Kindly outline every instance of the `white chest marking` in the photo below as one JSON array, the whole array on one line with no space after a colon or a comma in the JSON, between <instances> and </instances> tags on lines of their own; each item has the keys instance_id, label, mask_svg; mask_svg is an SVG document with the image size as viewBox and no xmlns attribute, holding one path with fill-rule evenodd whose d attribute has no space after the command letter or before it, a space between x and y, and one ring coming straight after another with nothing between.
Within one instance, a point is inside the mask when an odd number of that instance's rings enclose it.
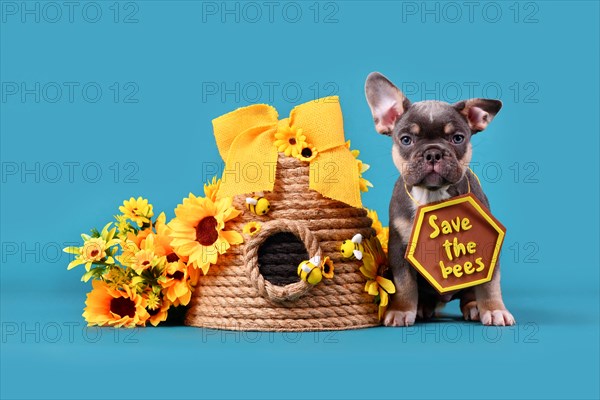
<instances>
[{"instance_id":1,"label":"white chest marking","mask_svg":"<svg viewBox=\"0 0 600 400\"><path fill-rule=\"evenodd\" d=\"M413 187L411 190L411 194L416 201L421 205L439 201L445 200L451 197L447 191L449 186L446 186L434 191L429 190L425 188L417 187ZM413 203L413 207L414 209L418 208L418 205Z\"/></svg>"}]
</instances>

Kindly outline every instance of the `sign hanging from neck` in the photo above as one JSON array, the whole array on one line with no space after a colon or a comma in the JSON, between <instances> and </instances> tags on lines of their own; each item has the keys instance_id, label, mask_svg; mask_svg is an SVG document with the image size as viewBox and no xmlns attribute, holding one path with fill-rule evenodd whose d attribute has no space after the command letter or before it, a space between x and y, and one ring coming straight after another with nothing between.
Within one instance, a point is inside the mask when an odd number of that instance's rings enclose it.
<instances>
[{"instance_id":1,"label":"sign hanging from neck","mask_svg":"<svg viewBox=\"0 0 600 400\"><path fill-rule=\"evenodd\" d=\"M484 283L491 280L498 260L506 229L476 197L469 193L445 201L423 205L417 209L412 230L405 257L430 284L440 293L445 293Z\"/></svg>"}]
</instances>

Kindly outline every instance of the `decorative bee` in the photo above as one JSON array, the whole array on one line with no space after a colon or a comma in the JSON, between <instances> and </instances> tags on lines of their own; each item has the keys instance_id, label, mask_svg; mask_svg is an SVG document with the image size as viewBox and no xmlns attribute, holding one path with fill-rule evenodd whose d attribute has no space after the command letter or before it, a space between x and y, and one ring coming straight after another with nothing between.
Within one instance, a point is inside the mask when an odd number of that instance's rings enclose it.
<instances>
[{"instance_id":1,"label":"decorative bee","mask_svg":"<svg viewBox=\"0 0 600 400\"><path fill-rule=\"evenodd\" d=\"M299 277L303 280L312 285L316 285L321 281L323 277L322 273L321 260L319 256L315 256L308 260L303 261L299 264L297 272Z\"/></svg>"},{"instance_id":2,"label":"decorative bee","mask_svg":"<svg viewBox=\"0 0 600 400\"><path fill-rule=\"evenodd\" d=\"M353 259L362 260L363 256L364 248L362 244L362 240L363 238L361 234L355 234L351 240L345 240L342 244L340 248L341 253L344 258L349 259Z\"/></svg>"},{"instance_id":3,"label":"decorative bee","mask_svg":"<svg viewBox=\"0 0 600 400\"><path fill-rule=\"evenodd\" d=\"M263 193L256 193L256 195L252 197L246 197L246 203L247 209L251 212L259 216L267 214L270 210L270 202L265 198Z\"/></svg>"}]
</instances>

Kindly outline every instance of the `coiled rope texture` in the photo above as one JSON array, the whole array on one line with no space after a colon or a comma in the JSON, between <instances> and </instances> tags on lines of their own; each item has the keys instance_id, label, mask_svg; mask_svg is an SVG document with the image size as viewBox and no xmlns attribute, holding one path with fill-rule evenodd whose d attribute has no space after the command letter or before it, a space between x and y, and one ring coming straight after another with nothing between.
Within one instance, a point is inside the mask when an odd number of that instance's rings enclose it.
<instances>
[{"instance_id":1,"label":"coiled rope texture","mask_svg":"<svg viewBox=\"0 0 600 400\"><path fill-rule=\"evenodd\" d=\"M341 242L360 232L365 238L374 234L366 210L354 208L343 203L328 199L309 189L309 165L293 158L279 155L274 190L264 195L271 203L271 211L263 216L256 216L245 208L245 195L234 197L234 206L244 212L226 229L236 229L239 233L247 222L256 221L261 224L261 230L254 236L244 235L245 243L238 246L232 246L225 255L220 256L218 264L211 266L208 275L202 277L192 297L185 321L187 325L217 329L271 331L308 331L354 329L379 325L377 314L377 305L373 303L373 297L364 292L365 279L360 272L361 261L343 259L338 251ZM261 246L270 236L282 232L290 232L303 242L310 257L317 255L321 257L329 256L335 264L334 279L324 279L314 286L300 280L285 286L278 286L267 281L260 273L258 252ZM283 261L287 254L281 254Z\"/></svg>"}]
</instances>

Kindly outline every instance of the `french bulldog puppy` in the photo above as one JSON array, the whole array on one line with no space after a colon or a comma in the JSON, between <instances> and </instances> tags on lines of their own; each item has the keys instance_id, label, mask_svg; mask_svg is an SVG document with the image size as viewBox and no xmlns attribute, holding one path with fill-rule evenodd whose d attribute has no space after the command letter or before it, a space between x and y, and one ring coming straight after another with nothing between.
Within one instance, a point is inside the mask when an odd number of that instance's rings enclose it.
<instances>
[{"instance_id":1,"label":"french bulldog puppy","mask_svg":"<svg viewBox=\"0 0 600 400\"><path fill-rule=\"evenodd\" d=\"M438 101L424 101L411 103L393 83L378 72L373 72L367 78L365 86L366 98L372 113L376 130L393 138L392 155L394 163L401 175L395 185L389 209L390 222L389 259L396 291L392 296L383 322L387 326L409 326L414 324L416 318L432 318L437 307L453 299L459 299L464 320L478 320L485 325L513 325L516 321L504 305L500 285L500 265L496 265L493 277L489 282L448 294L440 295L404 258L418 204L425 204L468 193L469 187L474 196L489 208L489 203L478 181L468 167L472 156L471 136L485 129L500 110L502 103L498 100L476 98L452 104ZM407 192L415 199L410 198Z\"/></svg>"}]
</instances>

